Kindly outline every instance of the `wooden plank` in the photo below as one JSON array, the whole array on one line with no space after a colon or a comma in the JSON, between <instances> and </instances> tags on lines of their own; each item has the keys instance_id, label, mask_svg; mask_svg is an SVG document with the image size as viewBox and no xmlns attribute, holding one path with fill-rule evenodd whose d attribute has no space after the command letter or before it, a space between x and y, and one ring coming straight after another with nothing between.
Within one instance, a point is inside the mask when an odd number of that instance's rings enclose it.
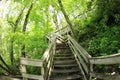
<instances>
[{"instance_id":1,"label":"wooden plank","mask_svg":"<svg viewBox=\"0 0 120 80\"><path fill-rule=\"evenodd\" d=\"M51 52L53 49L53 47L56 41L56 36L54 36L54 38L47 49L46 50L43 55L41 59L44 61L46 61L44 60L48 61L51 54Z\"/></svg>"},{"instance_id":2,"label":"wooden plank","mask_svg":"<svg viewBox=\"0 0 120 80\"><path fill-rule=\"evenodd\" d=\"M91 76L99 79L108 80L120 80L120 75L117 74L113 75L109 75L102 73L90 73Z\"/></svg>"},{"instance_id":3,"label":"wooden plank","mask_svg":"<svg viewBox=\"0 0 120 80\"><path fill-rule=\"evenodd\" d=\"M87 74L88 74L89 70L87 65L85 63L82 58L76 50L74 46L70 43L71 45L71 47L74 51L74 56L75 54L78 58L81 65L82 63L82 66Z\"/></svg>"},{"instance_id":4,"label":"wooden plank","mask_svg":"<svg viewBox=\"0 0 120 80\"><path fill-rule=\"evenodd\" d=\"M61 36L71 31L69 27L65 26L67 27L64 27L48 35L47 36L47 37L51 42L53 39L54 34L55 34L60 37L63 37Z\"/></svg>"},{"instance_id":5,"label":"wooden plank","mask_svg":"<svg viewBox=\"0 0 120 80\"><path fill-rule=\"evenodd\" d=\"M25 65L21 65L21 71L22 73L26 73L26 66Z\"/></svg>"},{"instance_id":6,"label":"wooden plank","mask_svg":"<svg viewBox=\"0 0 120 80\"><path fill-rule=\"evenodd\" d=\"M82 56L87 63L89 62L88 58L92 57L86 52L88 51L85 51L74 39L73 40L71 36L68 36L70 41L71 41L74 46L75 48L76 46L76 48L79 52L81 56L82 54Z\"/></svg>"},{"instance_id":7,"label":"wooden plank","mask_svg":"<svg viewBox=\"0 0 120 80\"><path fill-rule=\"evenodd\" d=\"M34 59L22 58L21 59L20 63L23 65L35 66L42 67L43 65L43 61L42 60Z\"/></svg>"},{"instance_id":8,"label":"wooden plank","mask_svg":"<svg viewBox=\"0 0 120 80\"><path fill-rule=\"evenodd\" d=\"M69 36L71 39L72 40L73 40L78 48L89 58L92 56L82 47L82 46L69 35Z\"/></svg>"},{"instance_id":9,"label":"wooden plank","mask_svg":"<svg viewBox=\"0 0 120 80\"><path fill-rule=\"evenodd\" d=\"M84 78L84 80L87 80L87 78L84 71L78 59L77 59L77 56L75 55L75 50L72 48L72 46L70 46L70 47L73 53L74 53L75 59L76 59L77 63L78 64L82 74ZM71 44L68 44L71 45ZM70 43L70 42L69 42Z\"/></svg>"},{"instance_id":10,"label":"wooden plank","mask_svg":"<svg viewBox=\"0 0 120 80\"><path fill-rule=\"evenodd\" d=\"M120 54L114 54L112 55L99 57L93 57L88 59L90 59L90 63L93 64L119 64L120 62Z\"/></svg>"},{"instance_id":11,"label":"wooden plank","mask_svg":"<svg viewBox=\"0 0 120 80\"><path fill-rule=\"evenodd\" d=\"M43 76L37 75L27 74L23 73L22 76L26 78L33 79L44 80Z\"/></svg>"},{"instance_id":12,"label":"wooden plank","mask_svg":"<svg viewBox=\"0 0 120 80\"><path fill-rule=\"evenodd\" d=\"M75 42L73 40L72 44L73 43L75 48L76 48L76 51L79 51L80 54L78 55L81 55L88 64L89 60L88 62L88 56L87 58L77 45L74 44Z\"/></svg>"},{"instance_id":13,"label":"wooden plank","mask_svg":"<svg viewBox=\"0 0 120 80\"><path fill-rule=\"evenodd\" d=\"M90 64L90 71L89 72L93 72L93 64ZM91 75L89 75L89 80L92 80L92 76ZM89 73L90 74L90 73Z\"/></svg>"}]
</instances>

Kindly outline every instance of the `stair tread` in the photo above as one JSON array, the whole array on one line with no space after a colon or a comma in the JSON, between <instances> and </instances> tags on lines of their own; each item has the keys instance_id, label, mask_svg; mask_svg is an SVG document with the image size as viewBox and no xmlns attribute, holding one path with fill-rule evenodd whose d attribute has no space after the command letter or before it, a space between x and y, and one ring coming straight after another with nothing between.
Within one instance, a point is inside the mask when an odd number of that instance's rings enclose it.
<instances>
[{"instance_id":1,"label":"stair tread","mask_svg":"<svg viewBox=\"0 0 120 80\"><path fill-rule=\"evenodd\" d=\"M55 56L62 55L62 56L65 55L74 55L70 53L63 53L65 54L59 53L57 54L55 54Z\"/></svg>"},{"instance_id":2,"label":"stair tread","mask_svg":"<svg viewBox=\"0 0 120 80\"><path fill-rule=\"evenodd\" d=\"M71 63L75 62L75 60L59 60L57 61L58 60L54 61L54 64L60 64L58 63L62 64Z\"/></svg>"},{"instance_id":3,"label":"stair tread","mask_svg":"<svg viewBox=\"0 0 120 80\"><path fill-rule=\"evenodd\" d=\"M53 70L52 71L52 72L57 73L70 73L80 71L77 69L55 69Z\"/></svg>"},{"instance_id":4,"label":"stair tread","mask_svg":"<svg viewBox=\"0 0 120 80\"><path fill-rule=\"evenodd\" d=\"M63 64L59 65L53 65L56 67L73 67L78 65L76 64Z\"/></svg>"},{"instance_id":5,"label":"stair tread","mask_svg":"<svg viewBox=\"0 0 120 80\"><path fill-rule=\"evenodd\" d=\"M71 58L70 59L75 57L73 56L57 56L56 55L55 60L56 58L59 59L63 58L61 59L66 58L64 59L69 58L67 59Z\"/></svg>"},{"instance_id":6,"label":"stair tread","mask_svg":"<svg viewBox=\"0 0 120 80\"><path fill-rule=\"evenodd\" d=\"M71 48L67 47L56 47L56 50L63 50L61 49L65 50L69 50Z\"/></svg>"},{"instance_id":7,"label":"stair tread","mask_svg":"<svg viewBox=\"0 0 120 80\"><path fill-rule=\"evenodd\" d=\"M80 75L72 75L71 76L59 77L55 77L49 79L51 80L66 80L77 79L81 77Z\"/></svg>"},{"instance_id":8,"label":"stair tread","mask_svg":"<svg viewBox=\"0 0 120 80\"><path fill-rule=\"evenodd\" d=\"M73 52L69 51L70 50L56 50L57 55L58 54L62 53L63 55L63 53L67 54L68 52L68 54Z\"/></svg>"}]
</instances>

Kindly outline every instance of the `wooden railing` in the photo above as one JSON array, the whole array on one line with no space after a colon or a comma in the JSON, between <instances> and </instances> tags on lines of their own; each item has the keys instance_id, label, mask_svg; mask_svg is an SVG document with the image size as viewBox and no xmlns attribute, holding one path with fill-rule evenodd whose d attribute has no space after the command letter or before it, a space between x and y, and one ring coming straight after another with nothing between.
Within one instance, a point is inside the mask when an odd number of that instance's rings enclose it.
<instances>
[{"instance_id":1,"label":"wooden railing","mask_svg":"<svg viewBox=\"0 0 120 80\"><path fill-rule=\"evenodd\" d=\"M54 37L50 44L48 48L43 55L42 58L44 66L44 80L49 80L51 73L51 72L53 65L53 60L54 56L53 56L55 53L56 39L56 35L54 35Z\"/></svg>"},{"instance_id":2,"label":"wooden railing","mask_svg":"<svg viewBox=\"0 0 120 80\"><path fill-rule=\"evenodd\" d=\"M47 39L48 37L49 41L52 41L54 37L54 34L58 35L55 37L60 38L64 39L63 38L63 35L67 34L71 32L69 27L67 26L65 27L64 27L48 35L47 34Z\"/></svg>"},{"instance_id":3,"label":"wooden railing","mask_svg":"<svg viewBox=\"0 0 120 80\"><path fill-rule=\"evenodd\" d=\"M51 73L53 62L53 56L55 53L56 39L56 35L54 35L54 37L50 44L49 45L45 52L40 60L36 59L22 58L20 60L21 67L21 71L23 79L24 80L30 79L43 80L49 80L50 75ZM38 75L28 74L26 70L26 66L40 67L41 69L41 75Z\"/></svg>"},{"instance_id":4,"label":"wooden railing","mask_svg":"<svg viewBox=\"0 0 120 80\"><path fill-rule=\"evenodd\" d=\"M42 75L44 75L43 62L42 60L32 59L25 58L21 58L20 61L21 67L21 71L23 79L24 80L31 79L44 80L44 76ZM41 75L28 74L26 68L26 66L30 66L39 67L41 68Z\"/></svg>"},{"instance_id":5,"label":"wooden railing","mask_svg":"<svg viewBox=\"0 0 120 80\"><path fill-rule=\"evenodd\" d=\"M93 69L93 64L96 65L101 65L102 63L102 65L106 64L104 65L115 64L120 64L120 54L115 54L106 56L98 57L92 57L87 53L88 52L84 50L70 35L68 35L68 42L70 46L71 50L72 50L78 64L84 78L84 80L92 80L92 77L99 78L97 79L110 80L120 80L120 75L118 74L114 74L108 73L110 74L100 73L95 73Z\"/></svg>"},{"instance_id":6,"label":"wooden railing","mask_svg":"<svg viewBox=\"0 0 120 80\"><path fill-rule=\"evenodd\" d=\"M41 60L33 60L29 59L21 58L22 70L23 77L25 77L24 79L26 79L26 77L31 77L29 78L37 77L34 79L43 80L49 80L51 73L51 72L53 65L53 60L55 52L56 44L56 39L61 38L61 40L66 33L68 43L72 51L79 66L79 68L83 76L83 79L86 80L92 80L92 77L95 77L100 79L109 80L120 80L120 75L110 75L112 74L107 75L103 73L102 74L100 73L95 73L93 69L93 65L108 64L120 64L120 54L116 54L107 56L99 57L90 57L92 56L88 54L86 50L79 45L79 43L68 34L70 31L71 30L67 27L65 27L55 32L48 35L47 37L49 38L50 42L49 46L43 55ZM25 65L36 66L42 67L41 68L41 74L43 75L39 76L32 75L26 74L26 72Z\"/></svg>"},{"instance_id":7,"label":"wooden railing","mask_svg":"<svg viewBox=\"0 0 120 80\"><path fill-rule=\"evenodd\" d=\"M99 65L105 65L114 64L112 65L116 64L120 64L120 54L119 53L117 54L110 55L106 56L98 57L93 57L89 58L90 60L90 64ZM100 79L109 80L120 80L120 75L119 74L115 74L109 73L110 74L106 73L108 74L102 73L98 73L92 72L90 73L91 77L95 77Z\"/></svg>"},{"instance_id":8,"label":"wooden railing","mask_svg":"<svg viewBox=\"0 0 120 80\"><path fill-rule=\"evenodd\" d=\"M68 42L72 51L73 51L75 57L81 71L84 78L84 80L88 80L88 76L90 71L89 60L90 56L91 57L79 44L69 35L68 36Z\"/></svg>"},{"instance_id":9,"label":"wooden railing","mask_svg":"<svg viewBox=\"0 0 120 80\"><path fill-rule=\"evenodd\" d=\"M107 55L109 56L96 57L88 58L90 59L90 63L93 64L120 64L120 54L118 53L119 54Z\"/></svg>"}]
</instances>

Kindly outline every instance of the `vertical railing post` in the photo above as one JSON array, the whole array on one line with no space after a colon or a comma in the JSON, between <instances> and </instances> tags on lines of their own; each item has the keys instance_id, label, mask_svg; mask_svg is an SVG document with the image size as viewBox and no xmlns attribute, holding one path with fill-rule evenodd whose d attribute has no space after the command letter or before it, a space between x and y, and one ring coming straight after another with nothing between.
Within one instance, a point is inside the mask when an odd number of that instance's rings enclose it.
<instances>
[{"instance_id":1,"label":"vertical railing post","mask_svg":"<svg viewBox=\"0 0 120 80\"><path fill-rule=\"evenodd\" d=\"M89 76L89 80L92 80L92 75L91 77L90 73L93 72L93 64L90 64L90 69Z\"/></svg>"},{"instance_id":2,"label":"vertical railing post","mask_svg":"<svg viewBox=\"0 0 120 80\"><path fill-rule=\"evenodd\" d=\"M41 74L45 80L44 68L44 62L42 61L41 73Z\"/></svg>"}]
</instances>

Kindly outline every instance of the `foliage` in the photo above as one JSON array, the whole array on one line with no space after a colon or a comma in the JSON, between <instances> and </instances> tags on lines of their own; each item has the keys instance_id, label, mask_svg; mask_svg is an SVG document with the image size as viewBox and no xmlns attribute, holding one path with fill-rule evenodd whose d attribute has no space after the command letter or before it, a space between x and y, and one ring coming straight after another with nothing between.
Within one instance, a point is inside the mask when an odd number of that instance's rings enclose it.
<instances>
[{"instance_id":1,"label":"foliage","mask_svg":"<svg viewBox=\"0 0 120 80\"><path fill-rule=\"evenodd\" d=\"M95 8L91 11L86 12L86 16L87 14L86 18L84 13L79 21L78 17L74 22L74 26L75 24L76 28L74 28L75 32L76 32L77 38L76 38L80 43L88 52L89 53L93 56L104 56L112 54L115 54L120 52L120 20L120 7L118 6L120 3L120 1L118 0L100 0L94 1L96 0L90 0L95 2L96 3L90 6L94 6L95 4ZM112 73L113 71L118 72L119 68L119 65L97 65L99 66L95 66L94 69L96 72L103 73L103 69L105 73L110 72Z\"/></svg>"},{"instance_id":2,"label":"foliage","mask_svg":"<svg viewBox=\"0 0 120 80\"><path fill-rule=\"evenodd\" d=\"M55 22L59 20L60 27L61 25L66 26L66 22L63 16L61 16L61 19L58 19L58 15L64 15L61 12L60 6L58 4L58 0L3 0L1 1L0 2L0 53L5 61L10 67L17 66L19 63L19 58L21 55L21 47L24 43L25 45L25 52L28 57L32 58L36 58L40 59L41 57L48 45L47 43L46 36L50 32L54 30ZM96 56L107 55L116 53L120 52L120 23L120 8L119 3L120 5L120 0L62 0L63 5L66 12L73 26L73 30L74 30L76 36L76 40L81 43L81 44L92 56ZM25 19L25 17L32 1L34 3L32 10L28 19L27 29L25 33L25 35L22 31L23 26ZM10 57L12 56L10 54L12 42L13 40L13 45L14 61L14 65L11 65ZM23 9L22 15L21 15L17 26L16 26L15 25L20 13ZM5 71L4 70L0 68L0 74L5 73ZM53 9L49 10L51 5ZM14 27L16 27L16 31L14 32ZM2 63L0 62L0 64L4 64ZM32 70L34 70L33 67Z\"/></svg>"},{"instance_id":3,"label":"foliage","mask_svg":"<svg viewBox=\"0 0 120 80\"><path fill-rule=\"evenodd\" d=\"M1 54L3 58L7 65L8 64L11 68L11 70L19 65L19 59L21 55L21 48L22 44L25 44L26 46L25 50L27 57L33 58L37 58L40 59L46 49L48 44L47 43L46 35L50 32L54 30L53 29L52 25L49 21L51 20L51 18L47 18L48 13L43 13L45 10L41 10L43 6L39 6L38 3L40 3L40 1L36 1L34 2L34 6L31 13L29 18L28 20L27 29L25 33L25 35L22 31L22 29L26 14L31 3L32 2L28 0L20 1L16 1L10 0L8 1L0 1L1 5L0 8L0 12L1 16L0 17L0 24L1 22L0 29L0 56ZM10 52L12 48L11 47L11 41L13 41L13 55L15 59L14 60L14 65L11 65L10 56L11 58ZM19 14L24 7L26 8L23 11L22 16L21 16L17 26L15 26L17 20L19 16ZM6 71L2 69L0 72L0 73L4 73L8 74L10 73L4 72ZM14 27L16 27L16 31L14 32L13 33ZM6 8L4 11L4 6L6 6ZM3 63L0 63L1 64L5 67ZM46 8L48 8L46 5L45 6ZM46 9L46 12L47 12L47 9Z\"/></svg>"},{"instance_id":4,"label":"foliage","mask_svg":"<svg viewBox=\"0 0 120 80\"><path fill-rule=\"evenodd\" d=\"M120 2L120 1L116 0L100 0L95 2L97 3L93 5L96 5L95 9L87 13L86 12L87 16L86 18L82 17L81 20L77 19L74 23L76 27L75 30L77 30L76 33L79 33L77 38L81 43L88 51L92 56L96 56L107 55L111 54L118 53L119 47L120 49L119 43L120 45L119 39L120 41L120 35L119 37L120 31L119 25L120 16L119 18L120 13L118 9L120 8L118 5Z\"/></svg>"}]
</instances>

